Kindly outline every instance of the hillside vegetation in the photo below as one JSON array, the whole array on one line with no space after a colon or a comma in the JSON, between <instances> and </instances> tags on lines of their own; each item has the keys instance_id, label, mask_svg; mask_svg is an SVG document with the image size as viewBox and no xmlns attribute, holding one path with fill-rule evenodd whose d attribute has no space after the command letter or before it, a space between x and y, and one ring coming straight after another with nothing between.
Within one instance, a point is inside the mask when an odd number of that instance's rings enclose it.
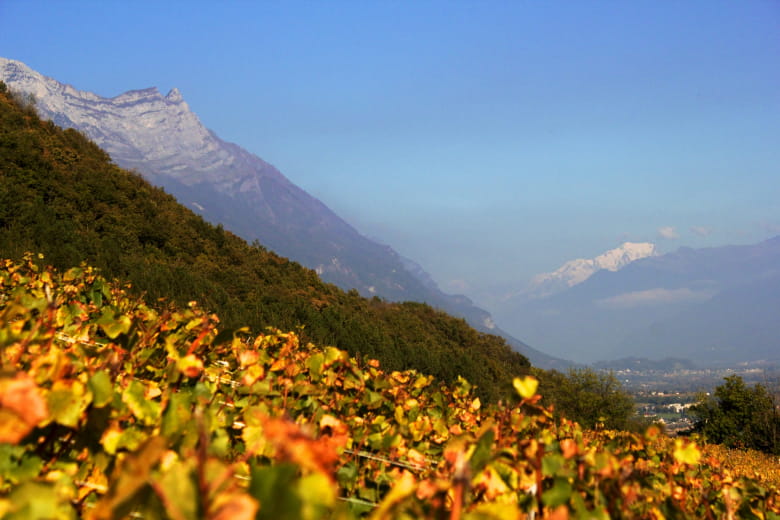
<instances>
[{"instance_id":1,"label":"hillside vegetation","mask_svg":"<svg viewBox=\"0 0 780 520\"><path fill-rule=\"evenodd\" d=\"M548 519L780 518L780 498L776 485L736 470L724 460L729 454L707 451L689 440L665 438L656 428L639 435L608 430L588 431L568 420L555 421L550 410L539 405L536 380L529 376L512 380L516 398L513 405L497 406L483 403L463 380L448 386L419 371L385 371L377 360L359 361L340 349L303 344L297 334L271 330L259 335L221 330L218 317L192 303L183 308L150 306L85 266L61 273L40 269L30 256L22 263L2 260L0 271L0 518L83 518L262 519L373 518L523 519L532 513Z\"/></svg>"},{"instance_id":2,"label":"hillside vegetation","mask_svg":"<svg viewBox=\"0 0 780 520\"><path fill-rule=\"evenodd\" d=\"M81 134L40 120L28 100L18 104L0 83L0 257L20 259L27 250L43 253L47 262L63 270L86 261L106 276L131 282L134 294L144 294L148 302L162 297L182 305L194 299L204 308L219 314L225 330L248 326L257 333L269 326L296 331L303 340L342 348L352 355L378 359L387 370L417 369L447 382L455 382L459 376L467 376L482 399L495 400L509 394L512 378L528 372L528 359L508 347L502 338L475 331L464 322L421 303L390 304L377 298L369 300L321 282L315 273L256 245L250 245L220 227L209 224L139 176L115 167L104 152Z\"/></svg>"}]
</instances>

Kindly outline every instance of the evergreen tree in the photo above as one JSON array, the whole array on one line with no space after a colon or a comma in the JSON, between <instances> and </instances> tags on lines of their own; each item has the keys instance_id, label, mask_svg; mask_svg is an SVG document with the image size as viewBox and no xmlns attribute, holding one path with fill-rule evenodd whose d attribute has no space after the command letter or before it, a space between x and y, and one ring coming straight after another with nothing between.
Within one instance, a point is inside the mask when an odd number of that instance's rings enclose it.
<instances>
[{"instance_id":1,"label":"evergreen tree","mask_svg":"<svg viewBox=\"0 0 780 520\"><path fill-rule=\"evenodd\" d=\"M780 456L780 415L773 396L763 385L757 384L749 388L739 375L726 376L724 383L716 388L713 395L704 396L700 402L690 410L696 418L694 430L703 434L708 440L731 448L754 449Z\"/></svg>"}]
</instances>

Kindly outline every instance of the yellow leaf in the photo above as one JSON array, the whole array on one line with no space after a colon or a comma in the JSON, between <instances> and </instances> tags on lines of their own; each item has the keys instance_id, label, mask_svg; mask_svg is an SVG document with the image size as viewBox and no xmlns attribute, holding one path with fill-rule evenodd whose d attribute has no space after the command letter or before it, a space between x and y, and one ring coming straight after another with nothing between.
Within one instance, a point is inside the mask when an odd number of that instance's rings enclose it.
<instances>
[{"instance_id":1,"label":"yellow leaf","mask_svg":"<svg viewBox=\"0 0 780 520\"><path fill-rule=\"evenodd\" d=\"M493 467L488 466L472 480L473 487L486 497L487 501L493 501L498 497L512 491L510 489Z\"/></svg>"},{"instance_id":2,"label":"yellow leaf","mask_svg":"<svg viewBox=\"0 0 780 520\"><path fill-rule=\"evenodd\" d=\"M698 448L695 443L690 443L684 446L684 441L681 439L676 439L675 444L674 457L677 462L692 465L697 465L701 457L701 452Z\"/></svg>"},{"instance_id":3,"label":"yellow leaf","mask_svg":"<svg viewBox=\"0 0 780 520\"><path fill-rule=\"evenodd\" d=\"M189 354L178 360L177 365L178 369L188 378L194 378L199 377L204 368L203 362L198 357L193 354Z\"/></svg>"},{"instance_id":4,"label":"yellow leaf","mask_svg":"<svg viewBox=\"0 0 780 520\"><path fill-rule=\"evenodd\" d=\"M531 376L526 376L522 378L514 378L513 383L514 388L523 399L531 399L535 394L539 383L537 379Z\"/></svg>"}]
</instances>

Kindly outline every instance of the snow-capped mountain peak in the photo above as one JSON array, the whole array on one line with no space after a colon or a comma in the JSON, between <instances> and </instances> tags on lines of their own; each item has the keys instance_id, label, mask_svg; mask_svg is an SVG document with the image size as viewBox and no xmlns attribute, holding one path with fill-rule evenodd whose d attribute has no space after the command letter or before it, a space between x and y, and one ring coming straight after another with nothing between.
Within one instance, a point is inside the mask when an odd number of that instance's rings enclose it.
<instances>
[{"instance_id":1,"label":"snow-capped mountain peak","mask_svg":"<svg viewBox=\"0 0 780 520\"><path fill-rule=\"evenodd\" d=\"M591 260L598 269L606 269L612 271L616 271L628 264L636 260L647 257L657 255L656 246L651 243L639 243L625 242L617 248L608 251Z\"/></svg>"},{"instance_id":2,"label":"snow-capped mountain peak","mask_svg":"<svg viewBox=\"0 0 780 520\"><path fill-rule=\"evenodd\" d=\"M616 271L628 264L639 259L658 255L655 245L651 243L638 243L627 242L592 259L577 259L569 261L553 272L540 274L534 277L525 293L531 298L546 297L583 282L595 273L603 269L611 271Z\"/></svg>"}]
</instances>

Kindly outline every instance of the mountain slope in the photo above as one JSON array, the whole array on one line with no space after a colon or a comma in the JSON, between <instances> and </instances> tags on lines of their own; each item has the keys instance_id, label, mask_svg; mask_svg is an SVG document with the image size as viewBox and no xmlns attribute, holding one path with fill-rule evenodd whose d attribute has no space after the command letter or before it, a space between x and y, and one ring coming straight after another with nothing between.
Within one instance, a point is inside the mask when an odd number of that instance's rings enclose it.
<instances>
[{"instance_id":1,"label":"mountain slope","mask_svg":"<svg viewBox=\"0 0 780 520\"><path fill-rule=\"evenodd\" d=\"M366 300L353 291L346 293L320 280L315 272L259 247L252 246L220 227L210 225L160 189L110 163L108 155L76 130L62 130L51 122L41 122L32 106L22 109L7 93L0 92L0 256L19 259L25 251L43 252L47 262L63 269L87 261L103 270L106 275L131 281L136 292L152 299L166 296L184 304L192 299L219 314L227 329L248 325L258 332L268 325L294 331L300 327L305 338L323 345L335 345L354 354L378 359L389 369L417 368L449 382L462 375L479 386L482 396L493 400L509 389L511 378L529 368L527 359L507 346L502 338L476 331L460 320L420 303L392 304L377 299Z\"/></svg>"},{"instance_id":2,"label":"mountain slope","mask_svg":"<svg viewBox=\"0 0 780 520\"><path fill-rule=\"evenodd\" d=\"M41 116L61 126L80 130L105 150L118 165L138 172L211 222L218 223L250 242L257 240L265 247L317 271L321 278L346 290L356 288L363 296L378 296L393 301L421 301L464 319L483 332L506 335L512 347L532 358L537 365L548 367L566 365L565 361L551 358L496 328L488 312L477 307L467 297L446 295L432 282L409 271L404 261L392 248L364 237L318 200L291 183L276 168L238 146L224 141L203 126L176 88L164 96L155 88L127 92L112 98L103 98L92 93L79 90L42 75L17 61L0 58L0 78L16 91L32 93Z\"/></svg>"},{"instance_id":3,"label":"mountain slope","mask_svg":"<svg viewBox=\"0 0 780 520\"><path fill-rule=\"evenodd\" d=\"M61 126L79 129L107 152L118 165L141 173L153 183L164 187L184 204L200 213L209 221L219 222L249 241L257 239L266 247L318 271L324 279L347 289L356 288L364 295L377 293L391 300L413 299L405 296L416 288L416 280L401 267L388 247L376 244L365 238L316 199L290 182L276 168L234 144L225 142L203 126L175 88L164 97L156 88L130 91L108 99L77 89L41 75L19 62L0 58L0 78L12 89L33 94L39 115Z\"/></svg>"}]
</instances>

